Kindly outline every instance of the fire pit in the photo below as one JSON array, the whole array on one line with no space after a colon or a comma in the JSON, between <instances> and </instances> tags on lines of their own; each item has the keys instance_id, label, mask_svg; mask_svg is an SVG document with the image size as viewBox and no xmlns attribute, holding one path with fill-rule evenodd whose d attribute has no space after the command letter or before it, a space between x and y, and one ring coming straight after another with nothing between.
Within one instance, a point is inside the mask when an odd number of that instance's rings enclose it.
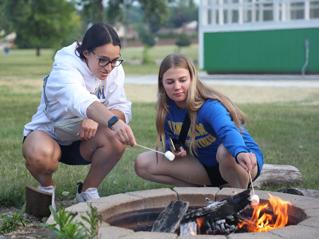
<instances>
[{"instance_id":1,"label":"fire pit","mask_svg":"<svg viewBox=\"0 0 319 239\"><path fill-rule=\"evenodd\" d=\"M189 207L192 209L200 208L207 204L207 199L214 201L220 201L235 195L243 191L239 189L225 188L221 190L207 187L208 188L184 188L160 189L140 191L124 193L101 198L93 202L91 205L97 208L103 219L103 223L99 231L99 238L162 238L226 238L281 238L317 238L319 231L319 199L274 192L256 191L263 202L268 201L269 193L282 199L291 202L293 210L289 210L289 219L288 223L285 227L265 232L256 232L234 233L227 235L211 235L181 236L177 233L150 232L152 225L160 213L172 201L181 200L189 202ZM78 218L89 209L86 203L80 203L68 208L67 211L78 212Z\"/></svg>"}]
</instances>

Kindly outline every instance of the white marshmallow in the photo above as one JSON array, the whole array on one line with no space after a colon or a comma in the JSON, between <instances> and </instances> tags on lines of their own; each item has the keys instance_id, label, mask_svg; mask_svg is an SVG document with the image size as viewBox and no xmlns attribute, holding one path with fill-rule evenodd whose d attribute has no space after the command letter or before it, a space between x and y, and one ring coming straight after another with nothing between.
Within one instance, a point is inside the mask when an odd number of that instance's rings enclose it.
<instances>
[{"instance_id":1,"label":"white marshmallow","mask_svg":"<svg viewBox=\"0 0 319 239\"><path fill-rule=\"evenodd\" d=\"M166 151L164 155L169 161L173 161L175 159L175 155L170 151Z\"/></svg>"},{"instance_id":2,"label":"white marshmallow","mask_svg":"<svg viewBox=\"0 0 319 239\"><path fill-rule=\"evenodd\" d=\"M258 195L254 194L255 195L251 195L250 199L251 203L251 205L255 206L259 204L260 200Z\"/></svg>"}]
</instances>

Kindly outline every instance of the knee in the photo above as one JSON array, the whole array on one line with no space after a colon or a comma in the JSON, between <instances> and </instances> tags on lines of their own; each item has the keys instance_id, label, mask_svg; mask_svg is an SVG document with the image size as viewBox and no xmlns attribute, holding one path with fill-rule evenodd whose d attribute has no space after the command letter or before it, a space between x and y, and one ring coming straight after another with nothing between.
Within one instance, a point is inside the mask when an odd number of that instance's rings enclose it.
<instances>
[{"instance_id":1,"label":"knee","mask_svg":"<svg viewBox=\"0 0 319 239\"><path fill-rule=\"evenodd\" d=\"M135 166L135 171L138 176L143 177L149 170L149 165L147 159L143 154L139 154L141 155L138 155L135 161L134 168Z\"/></svg>"},{"instance_id":2,"label":"knee","mask_svg":"<svg viewBox=\"0 0 319 239\"><path fill-rule=\"evenodd\" d=\"M216 158L219 164L223 166L221 167L231 167L235 166L236 162L234 158L232 156L223 145L220 145L217 150Z\"/></svg>"},{"instance_id":3,"label":"knee","mask_svg":"<svg viewBox=\"0 0 319 239\"><path fill-rule=\"evenodd\" d=\"M99 127L98 130L98 131L95 137L95 143L97 148L104 148L107 150L111 149L114 154L117 154L122 155L124 152L126 147L127 146L123 144L112 135L110 134L109 130L108 130L103 127Z\"/></svg>"},{"instance_id":4,"label":"knee","mask_svg":"<svg viewBox=\"0 0 319 239\"><path fill-rule=\"evenodd\" d=\"M47 146L49 147L44 147L36 149L34 148L29 149L24 155L25 159L26 159L25 163L27 168L30 170L34 170L38 171L40 170L44 172L49 172L47 173L53 172L57 169L59 161L60 153L60 151L57 151L53 148L55 147L51 147Z\"/></svg>"}]
</instances>

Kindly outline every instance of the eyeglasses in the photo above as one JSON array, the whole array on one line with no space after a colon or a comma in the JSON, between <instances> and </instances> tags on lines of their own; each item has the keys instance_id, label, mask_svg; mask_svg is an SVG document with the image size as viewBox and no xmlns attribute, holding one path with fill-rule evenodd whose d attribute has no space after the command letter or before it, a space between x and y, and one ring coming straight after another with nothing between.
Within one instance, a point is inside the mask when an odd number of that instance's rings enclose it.
<instances>
[{"instance_id":1,"label":"eyeglasses","mask_svg":"<svg viewBox=\"0 0 319 239\"><path fill-rule=\"evenodd\" d=\"M99 56L97 55L98 57L97 56L98 61L98 65L101 67L105 67L109 64L111 64L112 68L117 67L122 64L124 60L122 59L120 58L122 57L112 60L111 60L107 57L103 56ZM93 50L92 52L95 56L96 54Z\"/></svg>"}]
</instances>

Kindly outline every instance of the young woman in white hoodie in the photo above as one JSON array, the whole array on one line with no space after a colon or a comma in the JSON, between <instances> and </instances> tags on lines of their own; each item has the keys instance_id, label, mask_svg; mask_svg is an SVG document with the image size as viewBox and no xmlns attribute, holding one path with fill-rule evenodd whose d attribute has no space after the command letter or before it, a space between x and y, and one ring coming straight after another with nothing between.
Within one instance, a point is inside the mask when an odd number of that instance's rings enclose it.
<instances>
[{"instance_id":1,"label":"young woman in white hoodie","mask_svg":"<svg viewBox=\"0 0 319 239\"><path fill-rule=\"evenodd\" d=\"M124 71L121 64L123 60L120 53L121 47L120 40L115 30L108 24L98 23L90 27L85 34L82 42L76 42L58 51L55 56L51 72L45 79L40 104L37 111L33 116L31 121L24 126L24 141L22 149L27 168L35 179L39 182L38 191L54 193L54 184L52 176L57 169L60 162L72 165L81 165L90 164L90 169L76 196L77 201L86 201L100 197L97 190L102 181L120 159L127 145L135 146L136 142L132 130L128 124L131 118L131 102L127 100L124 90Z\"/></svg>"}]
</instances>

